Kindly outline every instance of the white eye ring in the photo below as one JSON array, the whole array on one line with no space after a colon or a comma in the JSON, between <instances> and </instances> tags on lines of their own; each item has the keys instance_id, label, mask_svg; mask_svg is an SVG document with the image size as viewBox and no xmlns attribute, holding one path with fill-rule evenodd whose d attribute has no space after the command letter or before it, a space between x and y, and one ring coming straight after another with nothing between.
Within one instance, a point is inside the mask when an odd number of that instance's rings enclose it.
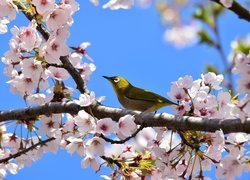
<instances>
[{"instance_id":1,"label":"white eye ring","mask_svg":"<svg viewBox=\"0 0 250 180\"><path fill-rule=\"evenodd\" d=\"M120 79L118 77L114 79L115 84L116 83L120 81Z\"/></svg>"}]
</instances>

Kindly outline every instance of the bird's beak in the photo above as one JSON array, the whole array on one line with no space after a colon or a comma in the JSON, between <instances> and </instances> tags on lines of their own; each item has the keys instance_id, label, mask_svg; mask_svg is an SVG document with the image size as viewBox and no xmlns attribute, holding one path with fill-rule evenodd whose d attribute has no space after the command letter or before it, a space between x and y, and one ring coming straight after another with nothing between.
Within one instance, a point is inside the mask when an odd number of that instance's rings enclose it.
<instances>
[{"instance_id":1,"label":"bird's beak","mask_svg":"<svg viewBox=\"0 0 250 180\"><path fill-rule=\"evenodd\" d=\"M106 76L101 76L104 78L108 80L110 80L110 77Z\"/></svg>"}]
</instances>

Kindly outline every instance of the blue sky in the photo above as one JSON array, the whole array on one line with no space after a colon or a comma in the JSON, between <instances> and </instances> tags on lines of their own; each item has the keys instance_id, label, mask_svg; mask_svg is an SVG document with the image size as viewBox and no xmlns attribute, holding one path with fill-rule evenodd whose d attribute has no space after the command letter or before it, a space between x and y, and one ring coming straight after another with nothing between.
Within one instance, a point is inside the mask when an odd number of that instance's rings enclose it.
<instances>
[{"instance_id":1,"label":"blue sky","mask_svg":"<svg viewBox=\"0 0 250 180\"><path fill-rule=\"evenodd\" d=\"M95 91L97 96L106 96L105 105L116 107L121 107L110 85L101 75L111 76L116 75L120 75L126 77L134 85L151 90L164 96L170 89L171 82L176 80L180 77L186 75L192 75L194 79L199 78L204 69L206 64L212 64L220 68L222 67L219 56L215 50L206 46L194 46L184 49L176 49L171 45L163 41L163 34L165 29L160 22L160 17L154 6L148 9L133 8L129 11L123 10L115 11L105 10L100 7L95 7L86 0L80 2L81 10L74 15L75 22L71 28L71 35L68 42L70 46L76 46L85 41L93 43L88 49L88 53L95 61L97 68L96 72L91 76L91 80L88 84L89 89ZM51 153L44 155L41 160L33 163L31 167L24 168L16 175L8 175L7 179L63 179L67 179L71 178L78 179L87 178L96 179L100 179L100 175L105 173L105 170L100 173L96 174L90 169L82 169L80 165L81 158L76 155L70 155L65 151L60 150L56 155ZM224 50L228 53L230 52L230 42L239 35L242 36L248 34L249 24L242 20L239 20L233 13L227 13L220 19L219 28L221 33ZM11 94L9 86L5 83L8 79L2 74L4 65L0 62L0 83L1 87L0 100L0 110L14 109L24 107L25 103L19 96ZM1 44L0 55L2 56L8 48L7 43L11 36L9 33L0 37ZM18 18L9 27L15 24L26 26L28 23L19 12ZM169 109L163 109L162 111L169 111ZM242 178L247 180L247 175Z\"/></svg>"}]
</instances>

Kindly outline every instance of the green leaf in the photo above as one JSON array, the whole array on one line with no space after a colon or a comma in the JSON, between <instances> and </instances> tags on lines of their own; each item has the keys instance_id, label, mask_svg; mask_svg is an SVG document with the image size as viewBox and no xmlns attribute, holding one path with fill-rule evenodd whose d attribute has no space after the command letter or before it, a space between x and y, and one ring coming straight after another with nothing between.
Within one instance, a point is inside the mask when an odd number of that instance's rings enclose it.
<instances>
[{"instance_id":1,"label":"green leaf","mask_svg":"<svg viewBox=\"0 0 250 180\"><path fill-rule=\"evenodd\" d=\"M216 67L212 65L209 65L209 63L206 67L205 72L212 72L216 74L220 74L219 73Z\"/></svg>"},{"instance_id":2,"label":"green leaf","mask_svg":"<svg viewBox=\"0 0 250 180\"><path fill-rule=\"evenodd\" d=\"M203 44L203 43L208 45L211 46L216 46L216 44L211 38L208 33L204 30L198 32L198 37L199 35L200 39L199 43L202 44Z\"/></svg>"},{"instance_id":3,"label":"green leaf","mask_svg":"<svg viewBox=\"0 0 250 180\"><path fill-rule=\"evenodd\" d=\"M220 5L216 3L213 3L212 6L212 11L215 17L217 18L224 10L223 6Z\"/></svg>"},{"instance_id":4,"label":"green leaf","mask_svg":"<svg viewBox=\"0 0 250 180\"><path fill-rule=\"evenodd\" d=\"M210 9L209 6L203 5L205 6L199 6L193 15L194 18L201 21L202 22L203 22L211 27L214 27L215 26L214 17L211 11L211 7Z\"/></svg>"},{"instance_id":5,"label":"green leaf","mask_svg":"<svg viewBox=\"0 0 250 180\"><path fill-rule=\"evenodd\" d=\"M240 51L246 55L248 55L250 50L250 45L246 43L241 40L239 40L237 44L237 45L234 50L236 51Z\"/></svg>"}]
</instances>

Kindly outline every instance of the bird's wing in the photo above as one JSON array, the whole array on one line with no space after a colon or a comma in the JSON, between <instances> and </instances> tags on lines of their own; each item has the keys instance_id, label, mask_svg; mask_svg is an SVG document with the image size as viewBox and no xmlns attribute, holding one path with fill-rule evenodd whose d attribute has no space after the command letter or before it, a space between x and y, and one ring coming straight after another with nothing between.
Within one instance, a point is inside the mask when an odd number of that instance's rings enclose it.
<instances>
[{"instance_id":1,"label":"bird's wing","mask_svg":"<svg viewBox=\"0 0 250 180\"><path fill-rule=\"evenodd\" d=\"M172 104L176 104L163 97L159 95L154 93L147 90L142 89L140 88L134 87L132 88L130 88L126 93L125 91L125 96L130 99L139 100L150 102L167 103ZM132 91L130 90L132 89Z\"/></svg>"}]
</instances>

